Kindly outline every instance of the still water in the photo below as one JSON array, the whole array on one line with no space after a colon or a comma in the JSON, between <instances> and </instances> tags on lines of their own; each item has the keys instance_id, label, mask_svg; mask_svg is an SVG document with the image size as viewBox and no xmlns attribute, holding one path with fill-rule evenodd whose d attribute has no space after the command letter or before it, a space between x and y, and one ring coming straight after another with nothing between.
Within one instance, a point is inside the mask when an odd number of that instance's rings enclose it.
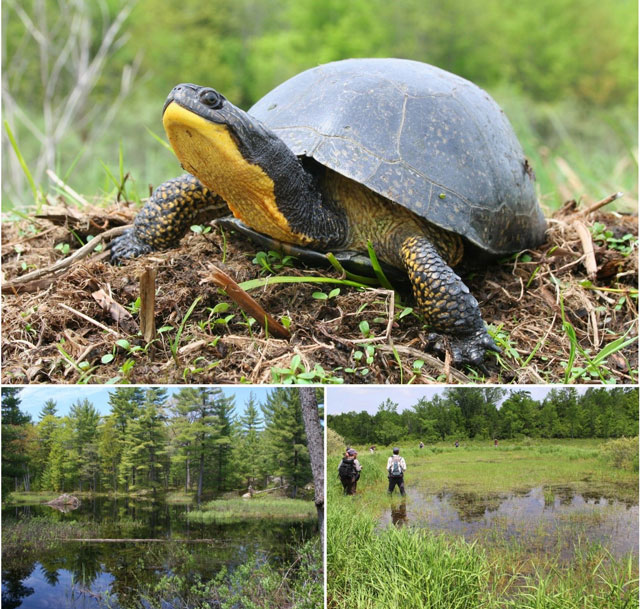
<instances>
[{"instance_id":1,"label":"still water","mask_svg":"<svg viewBox=\"0 0 640 609\"><path fill-rule=\"evenodd\" d=\"M35 550L33 545L3 547L2 562L2 609L51 609L61 607L92 609L102 607L121 608L146 604L139 591L155 584L166 574L178 574L188 578L198 573L205 580L213 577L224 567L230 570L253 556L276 563L294 561L295 548L314 535L316 523L312 520L301 522L264 521L227 524L190 524L184 515L194 507L150 501L96 499L84 501L78 509L64 514L48 506L36 505L3 508L2 527L9 527L18 520L37 518L41 522L82 522L91 526L91 538L121 539L126 538L161 540L153 542L113 542L103 543L64 541L48 544L48 548Z\"/></svg>"},{"instance_id":2,"label":"still water","mask_svg":"<svg viewBox=\"0 0 640 609\"><path fill-rule=\"evenodd\" d=\"M530 548L531 552L550 554L564 561L570 561L578 549L596 545L604 547L617 559L629 554L638 556L638 504L599 494L591 495L575 492L570 487L537 487L523 492L486 495L448 491L433 494L417 489L410 493L405 501L393 499L382 517L381 525L411 526L460 535L469 541L477 540L486 545L520 544Z\"/></svg>"}]
</instances>

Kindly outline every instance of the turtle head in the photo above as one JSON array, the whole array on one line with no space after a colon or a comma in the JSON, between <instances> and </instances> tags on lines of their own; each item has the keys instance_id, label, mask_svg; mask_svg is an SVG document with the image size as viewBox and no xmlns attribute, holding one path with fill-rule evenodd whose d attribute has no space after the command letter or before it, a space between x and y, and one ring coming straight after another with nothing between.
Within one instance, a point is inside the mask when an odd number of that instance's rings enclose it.
<instances>
[{"instance_id":1,"label":"turtle head","mask_svg":"<svg viewBox=\"0 0 640 609\"><path fill-rule=\"evenodd\" d=\"M285 143L259 121L235 106L214 89L190 84L180 84L173 89L166 100L163 111L163 124L172 147L185 170L192 174L211 190L224 198L234 215L253 228L283 241L292 241L292 232L280 192L292 190L288 184L302 169L297 158Z\"/></svg>"}]
</instances>

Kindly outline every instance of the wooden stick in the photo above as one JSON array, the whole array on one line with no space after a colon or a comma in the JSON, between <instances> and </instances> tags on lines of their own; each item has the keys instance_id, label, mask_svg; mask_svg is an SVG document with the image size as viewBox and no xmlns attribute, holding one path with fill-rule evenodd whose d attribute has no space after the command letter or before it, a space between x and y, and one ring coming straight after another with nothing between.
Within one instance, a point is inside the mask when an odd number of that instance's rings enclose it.
<instances>
[{"instance_id":1,"label":"wooden stick","mask_svg":"<svg viewBox=\"0 0 640 609\"><path fill-rule=\"evenodd\" d=\"M140 329L146 344L150 342L156 337L155 314L155 283L157 272L155 268L147 266L139 278L140 282L140 297L141 301L140 314Z\"/></svg>"},{"instance_id":2,"label":"wooden stick","mask_svg":"<svg viewBox=\"0 0 640 609\"><path fill-rule=\"evenodd\" d=\"M82 313L63 303L59 303L59 306L75 314L101 329L110 333L116 336L120 336L117 332L110 328L104 325L90 317Z\"/></svg>"},{"instance_id":3,"label":"wooden stick","mask_svg":"<svg viewBox=\"0 0 640 609\"><path fill-rule=\"evenodd\" d=\"M277 338L290 338L290 332L270 315L263 307L235 282L232 278L217 267L212 265L211 268L211 275L207 278L225 290L228 295L246 313L254 317L259 324L273 336Z\"/></svg>"},{"instance_id":4,"label":"wooden stick","mask_svg":"<svg viewBox=\"0 0 640 609\"><path fill-rule=\"evenodd\" d=\"M133 225L126 225L124 226L116 227L99 234L86 244L71 255L61 260L46 268L36 270L24 275L5 282L1 286L4 290L57 272L67 268L74 262L87 256L94 251L97 246L108 238L120 235Z\"/></svg>"},{"instance_id":5,"label":"wooden stick","mask_svg":"<svg viewBox=\"0 0 640 609\"><path fill-rule=\"evenodd\" d=\"M49 168L46 172L50 179L58 186L70 196L74 199L80 203L85 207L89 207L89 203L83 197L64 182Z\"/></svg>"},{"instance_id":6,"label":"wooden stick","mask_svg":"<svg viewBox=\"0 0 640 609\"><path fill-rule=\"evenodd\" d=\"M573 220L572 225L577 232L581 242L585 257L584 263L589 279L591 280L595 279L597 272L597 263L595 257L592 238L588 229L584 223L580 220Z\"/></svg>"},{"instance_id":7,"label":"wooden stick","mask_svg":"<svg viewBox=\"0 0 640 609\"><path fill-rule=\"evenodd\" d=\"M577 216L585 217L591 213L612 202L623 196L623 192L617 192L595 203L586 209L579 212Z\"/></svg>"}]
</instances>

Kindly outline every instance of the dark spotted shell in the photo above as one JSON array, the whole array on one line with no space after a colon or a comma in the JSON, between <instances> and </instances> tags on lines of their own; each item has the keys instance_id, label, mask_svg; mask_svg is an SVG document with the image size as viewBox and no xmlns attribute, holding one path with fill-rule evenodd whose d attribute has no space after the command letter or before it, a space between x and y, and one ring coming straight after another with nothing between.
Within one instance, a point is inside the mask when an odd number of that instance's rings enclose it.
<instances>
[{"instance_id":1,"label":"dark spotted shell","mask_svg":"<svg viewBox=\"0 0 640 609\"><path fill-rule=\"evenodd\" d=\"M441 227L462 235L480 247L492 253L512 252L535 246L543 241L546 224L536 198L533 173L509 122L501 109L487 93L469 81L435 67L420 62L398 59L350 59L319 66L297 75L277 87L254 105L248 112L268 126L298 155L306 155L416 213Z\"/></svg>"}]
</instances>

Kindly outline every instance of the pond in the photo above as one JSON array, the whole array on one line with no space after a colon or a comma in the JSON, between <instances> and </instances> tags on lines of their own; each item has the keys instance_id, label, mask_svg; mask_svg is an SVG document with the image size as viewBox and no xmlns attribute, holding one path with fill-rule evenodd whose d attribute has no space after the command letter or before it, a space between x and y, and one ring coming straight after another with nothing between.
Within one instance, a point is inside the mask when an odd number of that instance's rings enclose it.
<instances>
[{"instance_id":1,"label":"pond","mask_svg":"<svg viewBox=\"0 0 640 609\"><path fill-rule=\"evenodd\" d=\"M615 559L630 554L638 557L638 504L599 494L579 493L566 486L534 487L525 491L481 496L477 494L446 491L434 494L416 489L409 493L407 500L393 499L381 518L381 525L421 527L435 531L460 535L469 541L477 540L485 545L526 548L526 553L547 554L562 562L570 562L576 553L598 545L607 549Z\"/></svg>"},{"instance_id":2,"label":"pond","mask_svg":"<svg viewBox=\"0 0 640 609\"><path fill-rule=\"evenodd\" d=\"M3 532L10 535L13 526L33 524L33 535L37 537L38 530L67 530L81 527L83 538L113 540L106 542L81 542L69 540L37 543L37 539L2 546L2 609L40 609L56 607L79 607L83 608L149 606L141 591L151 589L166 574L178 574L188 579L198 574L205 580L212 579L223 567L231 571L251 557L277 564L287 564L295 560L295 549L315 534L316 524L314 520L301 521L263 520L230 524L192 524L184 516L194 507L186 505L171 505L161 501L98 498L93 500L84 500L78 509L65 513L43 505L28 505L5 507L2 512ZM137 540L121 542L122 538Z\"/></svg>"}]
</instances>

